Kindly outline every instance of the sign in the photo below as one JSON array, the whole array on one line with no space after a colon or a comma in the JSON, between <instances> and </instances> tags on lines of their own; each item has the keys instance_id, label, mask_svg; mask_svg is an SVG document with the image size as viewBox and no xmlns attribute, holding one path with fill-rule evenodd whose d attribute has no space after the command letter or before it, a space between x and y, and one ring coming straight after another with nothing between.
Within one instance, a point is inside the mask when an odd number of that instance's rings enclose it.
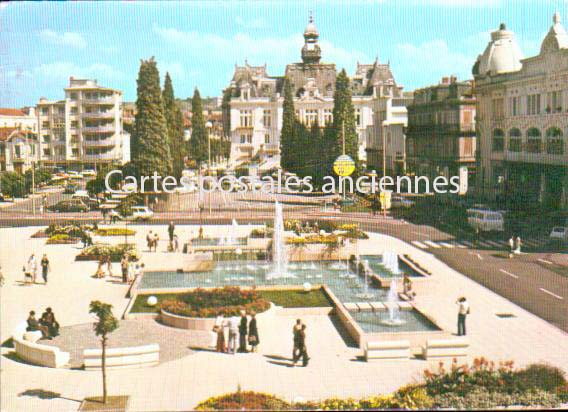
<instances>
[{"instance_id":1,"label":"sign","mask_svg":"<svg viewBox=\"0 0 568 412\"><path fill-rule=\"evenodd\" d=\"M468 170L467 166L461 166L459 169L459 181L460 185L459 192L460 195L464 195L467 193L468 189Z\"/></svg>"},{"instance_id":2,"label":"sign","mask_svg":"<svg viewBox=\"0 0 568 412\"><path fill-rule=\"evenodd\" d=\"M334 172L339 176L345 177L350 176L354 172L355 168L355 163L351 157L347 155L341 155L334 161L333 168Z\"/></svg>"}]
</instances>

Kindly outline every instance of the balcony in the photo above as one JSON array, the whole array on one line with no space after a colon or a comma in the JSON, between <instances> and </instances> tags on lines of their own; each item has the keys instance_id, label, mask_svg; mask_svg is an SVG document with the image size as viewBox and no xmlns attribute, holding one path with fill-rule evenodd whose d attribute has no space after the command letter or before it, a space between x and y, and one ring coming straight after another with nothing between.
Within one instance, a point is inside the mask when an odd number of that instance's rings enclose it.
<instances>
[{"instance_id":1,"label":"balcony","mask_svg":"<svg viewBox=\"0 0 568 412\"><path fill-rule=\"evenodd\" d=\"M91 155L86 154L82 156L82 159L86 161L111 161L120 160L120 156L110 152L111 153L95 154L97 155L89 154Z\"/></svg>"},{"instance_id":2,"label":"balcony","mask_svg":"<svg viewBox=\"0 0 568 412\"><path fill-rule=\"evenodd\" d=\"M104 147L115 146L117 143L116 139L112 137L106 139L88 140L84 140L83 143L85 146L92 147Z\"/></svg>"},{"instance_id":3,"label":"balcony","mask_svg":"<svg viewBox=\"0 0 568 412\"><path fill-rule=\"evenodd\" d=\"M82 132L85 133L114 133L115 131L114 125L111 125L107 126L88 126L82 127Z\"/></svg>"},{"instance_id":4,"label":"balcony","mask_svg":"<svg viewBox=\"0 0 568 412\"><path fill-rule=\"evenodd\" d=\"M115 114L111 111L106 111L108 112L100 112L82 113L81 116L82 118L97 119L110 119L114 118Z\"/></svg>"},{"instance_id":5,"label":"balcony","mask_svg":"<svg viewBox=\"0 0 568 412\"><path fill-rule=\"evenodd\" d=\"M91 99L93 98L86 99L82 99L81 102L85 104L91 104L110 105L114 105L115 101L112 97L103 97L105 98Z\"/></svg>"}]
</instances>

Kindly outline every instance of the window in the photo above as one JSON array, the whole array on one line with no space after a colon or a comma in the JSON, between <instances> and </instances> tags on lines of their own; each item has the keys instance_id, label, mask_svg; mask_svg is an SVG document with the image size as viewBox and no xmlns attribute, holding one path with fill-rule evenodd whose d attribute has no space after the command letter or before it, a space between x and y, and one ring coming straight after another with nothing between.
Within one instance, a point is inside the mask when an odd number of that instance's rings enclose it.
<instances>
[{"instance_id":1,"label":"window","mask_svg":"<svg viewBox=\"0 0 568 412\"><path fill-rule=\"evenodd\" d=\"M15 145L14 148L15 156L16 158L20 158L22 156L21 151L21 146L19 145Z\"/></svg>"},{"instance_id":2,"label":"window","mask_svg":"<svg viewBox=\"0 0 568 412\"><path fill-rule=\"evenodd\" d=\"M44 115L48 115L49 111L48 107L42 107L41 110L41 114Z\"/></svg>"},{"instance_id":3,"label":"window","mask_svg":"<svg viewBox=\"0 0 568 412\"><path fill-rule=\"evenodd\" d=\"M77 156L79 155L79 149L77 148L72 148L72 156L76 157Z\"/></svg>"},{"instance_id":4,"label":"window","mask_svg":"<svg viewBox=\"0 0 568 412\"><path fill-rule=\"evenodd\" d=\"M518 128L514 128L509 131L509 138L508 151L511 152L521 152L522 150L522 136L521 132Z\"/></svg>"},{"instance_id":5,"label":"window","mask_svg":"<svg viewBox=\"0 0 568 412\"><path fill-rule=\"evenodd\" d=\"M270 134L265 134L264 143L266 144L270 144Z\"/></svg>"},{"instance_id":6,"label":"window","mask_svg":"<svg viewBox=\"0 0 568 412\"><path fill-rule=\"evenodd\" d=\"M541 103L540 94L534 94L532 95L528 95L527 98L527 115L533 115L540 114L541 112Z\"/></svg>"},{"instance_id":7,"label":"window","mask_svg":"<svg viewBox=\"0 0 568 412\"><path fill-rule=\"evenodd\" d=\"M49 128L49 121L43 121L42 124L42 128Z\"/></svg>"},{"instance_id":8,"label":"window","mask_svg":"<svg viewBox=\"0 0 568 412\"><path fill-rule=\"evenodd\" d=\"M499 120L504 118L504 99L502 98L492 99L493 119Z\"/></svg>"},{"instance_id":9,"label":"window","mask_svg":"<svg viewBox=\"0 0 568 412\"><path fill-rule=\"evenodd\" d=\"M41 136L43 137L43 142L46 143L50 143L50 135L45 135Z\"/></svg>"},{"instance_id":10,"label":"window","mask_svg":"<svg viewBox=\"0 0 568 412\"><path fill-rule=\"evenodd\" d=\"M58 108L58 112L60 115L64 115L65 113L65 109L64 107L60 107Z\"/></svg>"},{"instance_id":11,"label":"window","mask_svg":"<svg viewBox=\"0 0 568 412\"><path fill-rule=\"evenodd\" d=\"M253 126L252 121L252 114L250 110L241 110L240 113L240 126L243 127L251 127Z\"/></svg>"},{"instance_id":12,"label":"window","mask_svg":"<svg viewBox=\"0 0 568 412\"><path fill-rule=\"evenodd\" d=\"M500 129L495 129L493 130L492 143L492 151L495 152L502 152L504 149L504 134L502 130Z\"/></svg>"},{"instance_id":13,"label":"window","mask_svg":"<svg viewBox=\"0 0 568 412\"><path fill-rule=\"evenodd\" d=\"M78 126L78 121L74 120L76 121L71 121L71 128L77 128Z\"/></svg>"},{"instance_id":14,"label":"window","mask_svg":"<svg viewBox=\"0 0 568 412\"><path fill-rule=\"evenodd\" d=\"M311 126L312 124L317 122L318 113L317 109L308 109L306 110L305 111L305 123L307 126Z\"/></svg>"},{"instance_id":15,"label":"window","mask_svg":"<svg viewBox=\"0 0 568 412\"><path fill-rule=\"evenodd\" d=\"M563 134L561 130L557 127L551 127L546 132L546 150L547 154L560 155L564 154L563 139Z\"/></svg>"},{"instance_id":16,"label":"window","mask_svg":"<svg viewBox=\"0 0 568 412\"><path fill-rule=\"evenodd\" d=\"M271 112L270 110L264 110L263 113L263 124L265 128L270 128L271 126L272 121Z\"/></svg>"},{"instance_id":17,"label":"window","mask_svg":"<svg viewBox=\"0 0 568 412\"><path fill-rule=\"evenodd\" d=\"M542 150L542 144L541 133L539 129L535 128L530 128L527 132L527 152L532 153L540 153Z\"/></svg>"},{"instance_id":18,"label":"window","mask_svg":"<svg viewBox=\"0 0 568 412\"><path fill-rule=\"evenodd\" d=\"M73 115L76 115L78 111L77 108L78 107L73 107L70 109L70 113Z\"/></svg>"},{"instance_id":19,"label":"window","mask_svg":"<svg viewBox=\"0 0 568 412\"><path fill-rule=\"evenodd\" d=\"M240 137L240 143L243 144L247 143L251 144L252 142L252 135L250 134L241 134Z\"/></svg>"},{"instance_id":20,"label":"window","mask_svg":"<svg viewBox=\"0 0 568 412\"><path fill-rule=\"evenodd\" d=\"M548 113L552 113L561 112L562 110L562 91L556 91L552 92L547 93L547 103L546 112Z\"/></svg>"},{"instance_id":21,"label":"window","mask_svg":"<svg viewBox=\"0 0 568 412\"><path fill-rule=\"evenodd\" d=\"M518 96L514 96L516 97L511 97L509 98L510 106L509 108L510 112L510 116L517 116L520 114L519 109L520 105L520 101Z\"/></svg>"},{"instance_id":22,"label":"window","mask_svg":"<svg viewBox=\"0 0 568 412\"><path fill-rule=\"evenodd\" d=\"M43 151L43 155L46 156L50 156L51 154L50 150L49 148L45 148Z\"/></svg>"},{"instance_id":23,"label":"window","mask_svg":"<svg viewBox=\"0 0 568 412\"><path fill-rule=\"evenodd\" d=\"M362 109L358 108L356 109L355 110L355 115L356 123L357 127L362 127L362 121L361 110Z\"/></svg>"},{"instance_id":24,"label":"window","mask_svg":"<svg viewBox=\"0 0 568 412\"><path fill-rule=\"evenodd\" d=\"M324 112L324 123L325 125L329 125L333 123L333 113L331 109L325 109Z\"/></svg>"}]
</instances>

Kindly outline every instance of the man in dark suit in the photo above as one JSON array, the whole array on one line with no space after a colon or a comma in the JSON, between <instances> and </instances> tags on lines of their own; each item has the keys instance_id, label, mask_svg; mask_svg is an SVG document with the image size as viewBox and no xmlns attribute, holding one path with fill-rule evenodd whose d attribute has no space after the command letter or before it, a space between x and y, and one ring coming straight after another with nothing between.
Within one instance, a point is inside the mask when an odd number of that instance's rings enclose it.
<instances>
[{"instance_id":1,"label":"man in dark suit","mask_svg":"<svg viewBox=\"0 0 568 412\"><path fill-rule=\"evenodd\" d=\"M241 311L241 318L239 328L239 347L238 352L243 353L247 353L248 351L246 345L247 347L247 336L248 320L245 311Z\"/></svg>"}]
</instances>

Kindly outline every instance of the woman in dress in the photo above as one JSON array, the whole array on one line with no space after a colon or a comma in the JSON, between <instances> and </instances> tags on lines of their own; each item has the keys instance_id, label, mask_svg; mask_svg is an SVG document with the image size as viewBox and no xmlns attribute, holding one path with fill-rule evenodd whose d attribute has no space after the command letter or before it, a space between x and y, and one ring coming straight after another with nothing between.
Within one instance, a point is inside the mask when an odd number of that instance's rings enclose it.
<instances>
[{"instance_id":1,"label":"woman in dress","mask_svg":"<svg viewBox=\"0 0 568 412\"><path fill-rule=\"evenodd\" d=\"M256 317L255 316L255 312L250 312L251 319L249 323L249 327L248 342L251 347L251 352L256 352L258 344L259 344L259 337Z\"/></svg>"}]
</instances>

